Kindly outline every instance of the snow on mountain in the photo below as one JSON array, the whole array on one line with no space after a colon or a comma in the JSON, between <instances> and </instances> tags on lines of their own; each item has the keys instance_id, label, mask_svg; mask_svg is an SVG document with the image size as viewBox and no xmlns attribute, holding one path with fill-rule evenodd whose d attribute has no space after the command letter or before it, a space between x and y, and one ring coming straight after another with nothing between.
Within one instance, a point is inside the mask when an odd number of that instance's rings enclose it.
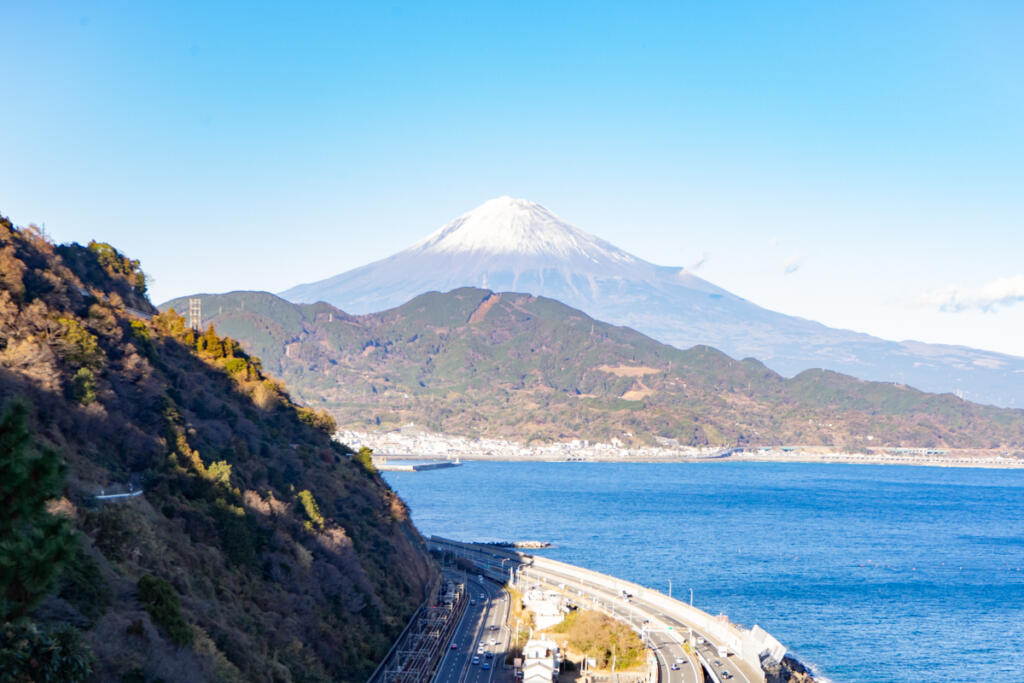
<instances>
[{"instance_id":1,"label":"snow on mountain","mask_svg":"<svg viewBox=\"0 0 1024 683\"><path fill-rule=\"evenodd\" d=\"M416 244L389 257L321 281L293 287L280 295L298 304L323 300L356 315L395 307L426 291L447 291L464 286L476 286L498 291L517 291L552 297L604 321L630 326L661 341L683 348L699 344L708 344L736 358L753 356L782 374L791 375L810 368L828 368L866 379L904 383L931 392L956 392L969 400L1011 407L1024 406L1024 358L959 347L888 341L764 309L680 268L656 265L634 256L566 222L542 205L505 196L490 200L446 224Z\"/></svg>"},{"instance_id":2,"label":"snow on mountain","mask_svg":"<svg viewBox=\"0 0 1024 683\"><path fill-rule=\"evenodd\" d=\"M409 249L410 252L511 254L525 254L571 260L580 258L589 259L597 263L608 261L627 264L637 262L635 257L596 237L584 232L565 222L545 207L527 200L503 196L489 201L445 225Z\"/></svg>"}]
</instances>

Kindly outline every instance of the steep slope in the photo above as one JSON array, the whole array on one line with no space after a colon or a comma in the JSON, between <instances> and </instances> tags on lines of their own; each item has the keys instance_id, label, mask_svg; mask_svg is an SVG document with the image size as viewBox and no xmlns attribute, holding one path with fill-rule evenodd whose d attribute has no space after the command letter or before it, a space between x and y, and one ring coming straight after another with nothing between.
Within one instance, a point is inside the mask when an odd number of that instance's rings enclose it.
<instances>
[{"instance_id":1,"label":"steep slope","mask_svg":"<svg viewBox=\"0 0 1024 683\"><path fill-rule=\"evenodd\" d=\"M423 597L435 570L404 506L367 461L329 439L334 425L328 416L295 406L279 384L263 374L259 361L211 328L199 335L174 314L159 314L145 298L145 282L137 265L104 244L54 246L33 229L16 229L0 220L0 408L26 403L34 441L58 452L69 470L63 496L53 507L72 519L80 545L48 597L32 613L36 624L71 623L96 656L95 680L182 681L316 681L365 679ZM105 500L100 493L143 493Z\"/></svg>"},{"instance_id":2,"label":"steep slope","mask_svg":"<svg viewBox=\"0 0 1024 683\"><path fill-rule=\"evenodd\" d=\"M787 380L755 360L736 361L704 345L681 351L624 327L609 325L551 299L464 287L445 294L430 292L394 309L355 318L337 310L293 305L286 334L262 333L257 340L266 348L277 345L275 357L289 386L309 404L329 409L344 427L394 427L412 421L434 430L466 435L547 440L583 439L652 442L664 437L685 444L796 444L859 448L882 445L990 448L1024 446L1024 411L978 406L949 395L930 395L899 385L866 382L828 371L808 371ZM211 321L235 331L246 344L246 330L285 330L273 319L283 308L268 294L235 292L229 295L202 295L203 309L220 311ZM186 303L183 298L161 305L164 310Z\"/></svg>"},{"instance_id":3,"label":"steep slope","mask_svg":"<svg viewBox=\"0 0 1024 683\"><path fill-rule=\"evenodd\" d=\"M566 223L544 207L526 200L503 197L491 200L447 224L417 244L390 257L318 282L296 286L282 293L283 298L299 303L326 301L350 313L365 314L397 306L421 293L475 285L497 291L520 291L553 298L605 321L628 326L681 349L700 344L713 346L736 358L756 357L781 374L792 375L810 368L827 368L870 380L897 381L929 391L958 392L971 400L1010 407L1024 405L1024 358L960 347L885 340L766 310L730 293L680 268L659 266L646 262Z\"/></svg>"}]
</instances>

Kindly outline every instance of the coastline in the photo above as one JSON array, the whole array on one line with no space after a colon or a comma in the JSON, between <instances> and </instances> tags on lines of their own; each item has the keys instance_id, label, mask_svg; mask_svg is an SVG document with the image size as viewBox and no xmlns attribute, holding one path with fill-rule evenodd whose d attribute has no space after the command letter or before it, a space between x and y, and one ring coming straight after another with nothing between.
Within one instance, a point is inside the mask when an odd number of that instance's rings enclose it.
<instances>
[{"instance_id":1,"label":"coastline","mask_svg":"<svg viewBox=\"0 0 1024 683\"><path fill-rule=\"evenodd\" d=\"M627 445L615 438L608 443L577 439L561 442L525 444L511 440L482 437L472 437L431 432L411 424L392 431L358 431L341 428L333 437L356 450L363 446L370 448L378 460L399 463L404 460L428 461L434 463L455 463L467 461L530 462L636 462L659 463L734 462L770 462L855 464L1002 469L1024 469L1024 449L988 448L905 447L892 445L863 446L852 452L829 446L790 445L752 446L685 446L673 439L656 437L657 445Z\"/></svg>"},{"instance_id":2,"label":"coastline","mask_svg":"<svg viewBox=\"0 0 1024 683\"><path fill-rule=\"evenodd\" d=\"M715 457L653 456L621 457L623 456L563 458L541 455L532 456L528 455L515 456L483 453L471 454L460 452L457 457L461 461L518 462L522 463L541 462L635 463L681 463L765 462L774 463L821 463L875 465L906 465L922 467L1004 469L1011 470L1024 469L1024 459L995 456L972 456L962 455L945 458L934 457L926 458L899 455L797 452L775 455L771 454L741 453ZM431 454L393 453L377 452L390 460L407 460L444 459L443 455Z\"/></svg>"},{"instance_id":3,"label":"coastline","mask_svg":"<svg viewBox=\"0 0 1024 683\"><path fill-rule=\"evenodd\" d=\"M491 462L481 461L440 473L389 477L388 481L408 505L422 531L464 541L537 539L553 542L558 549L526 551L628 579L666 592L671 577L674 596L689 599L688 587L695 588L694 604L713 614L724 613L740 624L758 623L786 644L806 667L835 681L885 681L957 680L958 664L921 656L921 641L937 649L952 641L981 604L1013 605L1011 618L986 617L991 628L972 629L963 642L975 650L986 646L985 634L1016 619L1021 572L1019 547L1023 474L978 468L953 470L899 467L745 464L724 465L589 465ZM878 673L855 674L866 650L891 652ZM1020 652L1009 641L989 661L1020 661ZM496 482L506 493L494 495L487 482Z\"/></svg>"}]
</instances>

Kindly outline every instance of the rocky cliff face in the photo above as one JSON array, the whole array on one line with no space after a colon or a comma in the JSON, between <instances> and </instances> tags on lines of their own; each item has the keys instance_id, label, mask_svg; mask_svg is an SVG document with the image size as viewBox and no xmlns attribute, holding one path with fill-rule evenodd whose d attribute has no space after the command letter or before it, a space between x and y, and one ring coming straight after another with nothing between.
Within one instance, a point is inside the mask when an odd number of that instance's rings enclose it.
<instances>
[{"instance_id":1,"label":"rocky cliff face","mask_svg":"<svg viewBox=\"0 0 1024 683\"><path fill-rule=\"evenodd\" d=\"M331 418L296 406L280 384L264 374L259 361L211 328L201 333L187 329L181 316L158 313L146 300L144 279L136 264L106 245L54 245L33 229L16 229L6 219L0 220L0 406L25 405L32 438L41 447L57 451L67 468L66 485L51 510L72 520L78 547L31 617L41 630L68 623L95 656L95 680L170 681L316 681L365 679L423 597L436 571L404 505L367 462L331 440Z\"/></svg>"},{"instance_id":2,"label":"rocky cliff face","mask_svg":"<svg viewBox=\"0 0 1024 683\"><path fill-rule=\"evenodd\" d=\"M764 670L766 683L814 683L815 679L809 670L793 657L785 655L781 663L769 657L762 660L762 669Z\"/></svg>"}]
</instances>

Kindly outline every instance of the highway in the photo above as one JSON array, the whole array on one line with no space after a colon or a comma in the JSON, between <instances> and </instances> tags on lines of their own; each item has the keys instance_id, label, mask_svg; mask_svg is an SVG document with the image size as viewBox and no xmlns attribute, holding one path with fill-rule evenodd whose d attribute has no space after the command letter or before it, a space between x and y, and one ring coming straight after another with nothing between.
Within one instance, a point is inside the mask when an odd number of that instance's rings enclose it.
<instances>
[{"instance_id":1,"label":"highway","mask_svg":"<svg viewBox=\"0 0 1024 683\"><path fill-rule=\"evenodd\" d=\"M465 583L468 597L474 604L469 604L449 643L448 648L432 681L436 683L512 683L512 670L504 666L510 633L506 625L510 607L509 597L504 588L489 580L480 581L478 577L471 573L467 576L460 572L450 577ZM473 663L474 656L478 658L477 663ZM487 657L488 651L493 656Z\"/></svg>"},{"instance_id":2,"label":"highway","mask_svg":"<svg viewBox=\"0 0 1024 683\"><path fill-rule=\"evenodd\" d=\"M755 625L751 630L736 626L641 585L571 565L509 549L467 544L432 536L431 545L472 560L485 575L500 581L514 568L522 585L544 580L547 584L589 600L603 610L630 623L639 631L649 632L659 663L661 683L701 683L705 678L715 683L764 683L765 677L759 659L766 651L779 661L785 655L785 647L769 634ZM679 656L687 657L678 672L670 668ZM682 643L690 642L696 652L683 656ZM718 646L724 642L730 650L720 656ZM627 599L619 593L625 589L636 594Z\"/></svg>"},{"instance_id":3,"label":"highway","mask_svg":"<svg viewBox=\"0 0 1024 683\"><path fill-rule=\"evenodd\" d=\"M668 613L658 602L664 602L664 597L649 589L637 587L639 595L626 600L618 592L614 577L598 575L592 580L567 564L562 571L546 562L544 567L531 566L530 556L502 549L482 548L456 544L467 557L489 564L496 576L508 571L510 561L520 573L520 578L528 583L543 578L548 579L548 584L564 589L597 603L599 607L632 624L639 631L642 627L649 634L659 660L662 682L687 683L703 680L703 671L694 671L703 667L707 670L707 678L717 683L761 683L765 678L759 666L731 653L727 656L719 655L714 642L708 642L706 634ZM683 656L681 645L693 633L696 653L702 661L691 655L681 665L681 671L672 671L670 667L677 657ZM650 593L653 603L645 602L643 597Z\"/></svg>"},{"instance_id":4,"label":"highway","mask_svg":"<svg viewBox=\"0 0 1024 683\"><path fill-rule=\"evenodd\" d=\"M660 644L657 652L660 656L664 650L667 659L687 656L682 652L681 643L688 638L691 629L684 623L664 613L657 607L634 597L627 601L607 588L545 568L539 575L556 577L558 583L593 596L621 618L637 627L643 619L649 619L648 627L653 629L652 634L665 634L664 639L655 642L665 644L665 650ZM701 634L693 632L698 639L697 649L704 658L713 677L724 683L754 683L761 680L750 675L743 663L736 658L719 656L716 650ZM681 671L668 671L668 678L662 678L669 682L693 683L698 680L692 667L683 665ZM537 570L525 566L520 573L533 577Z\"/></svg>"},{"instance_id":5,"label":"highway","mask_svg":"<svg viewBox=\"0 0 1024 683\"><path fill-rule=\"evenodd\" d=\"M520 581L527 584L538 581L550 588L560 589L571 596L576 596L575 602L587 607L600 609L629 624L637 631L645 634L658 660L661 683L701 683L704 679L695 660L684 651L681 643L686 637L685 627L681 633L669 629L669 625L653 608L638 601L628 600L599 586L589 585L571 577L558 575L547 570L542 573L538 573L525 566L520 572ZM673 670L672 665L678 663L679 669Z\"/></svg>"},{"instance_id":6,"label":"highway","mask_svg":"<svg viewBox=\"0 0 1024 683\"><path fill-rule=\"evenodd\" d=\"M497 575L504 575L508 570L507 562L511 559L519 570L520 584L526 586L543 583L548 588L560 590L582 606L600 609L629 624L638 632L646 636L658 661L661 683L701 683L705 680L698 661L681 647L687 631L679 632L658 615L655 609L626 599L603 587L547 570L541 572L531 567L519 564L518 556L505 553L499 555L482 550L468 550L467 555L490 566ZM434 679L440 683L457 683L459 679L454 674L454 669L449 669L445 678L439 677ZM678 669L671 668L678 662Z\"/></svg>"}]
</instances>

